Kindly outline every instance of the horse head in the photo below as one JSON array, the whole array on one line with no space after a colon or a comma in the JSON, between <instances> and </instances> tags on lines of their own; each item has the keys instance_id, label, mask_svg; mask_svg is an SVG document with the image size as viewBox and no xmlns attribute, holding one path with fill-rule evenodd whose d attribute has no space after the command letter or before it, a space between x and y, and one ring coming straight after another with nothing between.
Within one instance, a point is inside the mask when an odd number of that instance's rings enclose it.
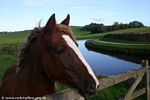
<instances>
[{"instance_id":1,"label":"horse head","mask_svg":"<svg viewBox=\"0 0 150 100\"><path fill-rule=\"evenodd\" d=\"M69 26L70 17L68 14L67 18L62 21L61 24L56 24L55 15L54 13L49 19L45 27L42 28L41 35L37 40L41 45L40 46L41 49L39 50L41 58L41 62L43 62L44 68L49 78L55 81L58 81L68 85L73 88L77 89L81 95L85 97L88 95L90 95L95 94L99 86L99 82L96 77L94 73L91 68L82 55L80 51L77 46L77 44L70 27Z\"/></svg>"}]
</instances>

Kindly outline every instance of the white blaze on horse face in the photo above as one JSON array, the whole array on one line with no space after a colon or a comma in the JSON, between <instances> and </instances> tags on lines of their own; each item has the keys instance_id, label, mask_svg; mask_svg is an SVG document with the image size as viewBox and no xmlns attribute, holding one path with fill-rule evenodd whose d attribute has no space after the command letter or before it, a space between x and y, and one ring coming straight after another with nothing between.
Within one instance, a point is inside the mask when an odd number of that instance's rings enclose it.
<instances>
[{"instance_id":1,"label":"white blaze on horse face","mask_svg":"<svg viewBox=\"0 0 150 100\"><path fill-rule=\"evenodd\" d=\"M93 78L95 80L96 86L96 90L98 88L99 84L99 82L95 75L93 71L89 65L86 61L85 59L76 45L72 39L67 35L62 35L62 36L65 40L69 47L71 47L76 54L77 54L79 58L86 67L89 73Z\"/></svg>"}]
</instances>

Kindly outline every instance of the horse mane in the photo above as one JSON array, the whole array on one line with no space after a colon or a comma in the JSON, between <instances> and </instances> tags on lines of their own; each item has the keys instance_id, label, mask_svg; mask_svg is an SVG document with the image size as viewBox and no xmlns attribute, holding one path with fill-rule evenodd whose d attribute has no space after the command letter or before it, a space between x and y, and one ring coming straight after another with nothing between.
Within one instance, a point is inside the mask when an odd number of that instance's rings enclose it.
<instances>
[{"instance_id":1,"label":"horse mane","mask_svg":"<svg viewBox=\"0 0 150 100\"><path fill-rule=\"evenodd\" d=\"M19 62L18 67L22 68L21 67L24 62L25 62L28 55L28 53L30 49L33 45L34 41L39 35L42 29L41 27L38 27L34 28L31 32L31 33L28 37L26 43L25 43L21 46L20 46L18 54L19 58Z\"/></svg>"},{"instance_id":2,"label":"horse mane","mask_svg":"<svg viewBox=\"0 0 150 100\"><path fill-rule=\"evenodd\" d=\"M29 48L32 48L34 43L36 42L33 42L37 39L35 38L38 38L40 34L42 34L44 27L35 27L31 32L31 33L28 37L26 43L21 46L19 50L18 57L19 55L19 64L18 65L19 69L22 68L23 64L26 63L27 59L28 59L29 53L31 49ZM65 33L71 37L74 41L76 40L70 27L60 24L57 24L56 26L56 30L60 32L61 33ZM17 70L18 72L18 67Z\"/></svg>"}]
</instances>

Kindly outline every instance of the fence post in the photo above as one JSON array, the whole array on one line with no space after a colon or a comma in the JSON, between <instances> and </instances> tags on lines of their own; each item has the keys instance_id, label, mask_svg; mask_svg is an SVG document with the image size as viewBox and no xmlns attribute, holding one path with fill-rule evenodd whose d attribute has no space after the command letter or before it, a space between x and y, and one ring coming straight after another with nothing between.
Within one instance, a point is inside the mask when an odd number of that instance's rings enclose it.
<instances>
[{"instance_id":1,"label":"fence post","mask_svg":"<svg viewBox=\"0 0 150 100\"><path fill-rule=\"evenodd\" d=\"M146 74L144 78L144 82L146 87L145 86L146 90L146 96L147 100L150 100L150 90L149 81L150 83L149 78L149 64L148 60L142 60L142 67L145 67L146 69Z\"/></svg>"}]
</instances>

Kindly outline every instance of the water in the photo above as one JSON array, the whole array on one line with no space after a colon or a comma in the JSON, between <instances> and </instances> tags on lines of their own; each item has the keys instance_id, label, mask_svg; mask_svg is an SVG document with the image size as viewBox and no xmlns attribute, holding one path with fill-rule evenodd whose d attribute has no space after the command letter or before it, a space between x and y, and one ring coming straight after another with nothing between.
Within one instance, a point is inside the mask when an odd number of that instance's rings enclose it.
<instances>
[{"instance_id":1,"label":"water","mask_svg":"<svg viewBox=\"0 0 150 100\"><path fill-rule=\"evenodd\" d=\"M140 65L134 62L129 61L119 58L112 56L107 55L107 54L100 53L88 50L85 46L84 44L86 40L78 40L79 48L81 51L83 55L89 64L92 68L94 72L98 74L113 75L128 71L132 69L136 69L136 68L140 67Z\"/></svg>"}]
</instances>

